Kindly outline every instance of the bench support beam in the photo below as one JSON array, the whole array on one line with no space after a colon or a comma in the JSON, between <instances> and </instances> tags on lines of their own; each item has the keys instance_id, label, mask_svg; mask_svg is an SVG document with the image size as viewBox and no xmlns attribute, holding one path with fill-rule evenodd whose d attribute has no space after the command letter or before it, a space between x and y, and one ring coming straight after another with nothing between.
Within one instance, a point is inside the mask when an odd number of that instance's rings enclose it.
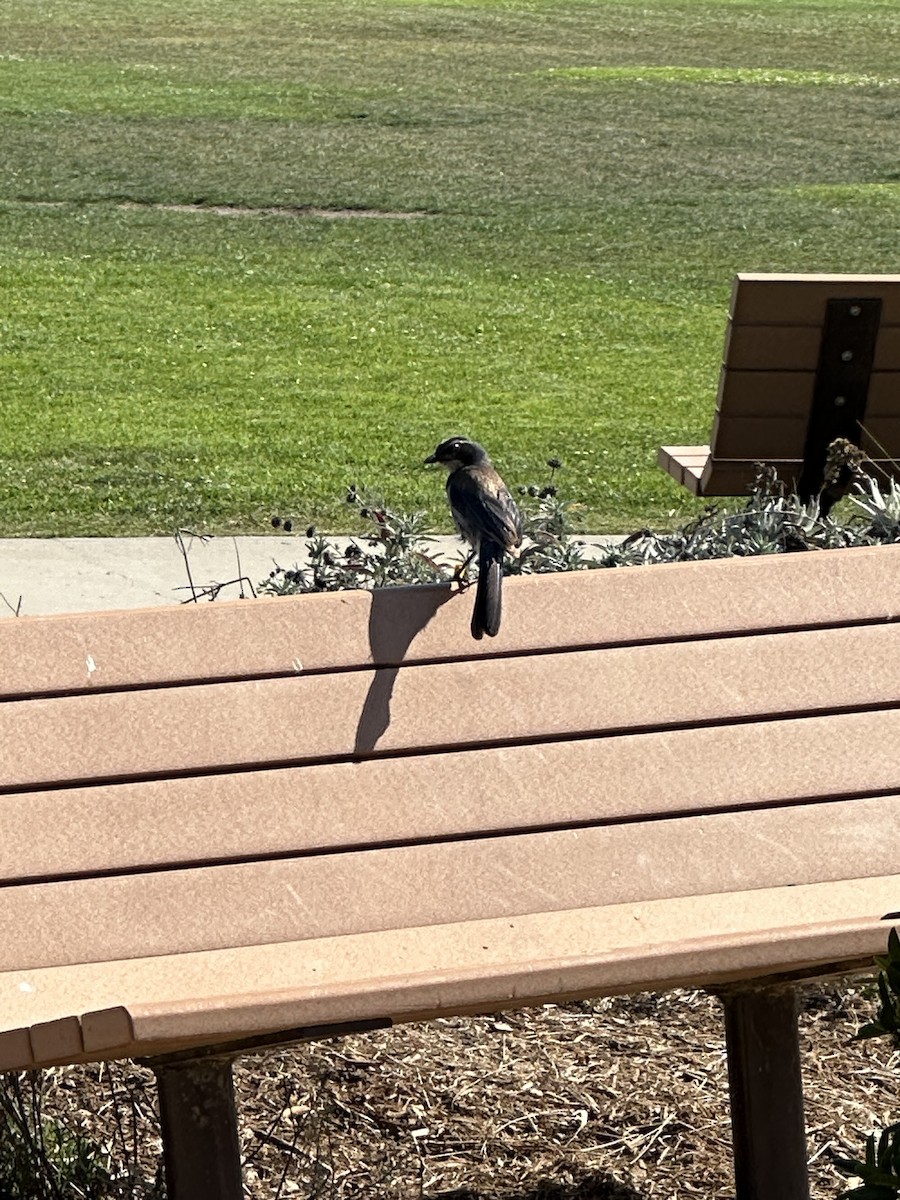
<instances>
[{"instance_id":1,"label":"bench support beam","mask_svg":"<svg viewBox=\"0 0 900 1200\"><path fill-rule=\"evenodd\" d=\"M833 299L827 302L817 373L806 438L803 468L797 489L800 497L804 502L818 495L823 486L828 447L836 438L844 438L856 445L862 444L869 387L882 306L880 298L855 300ZM822 515L827 515L835 499L825 493L820 504Z\"/></svg>"},{"instance_id":2,"label":"bench support beam","mask_svg":"<svg viewBox=\"0 0 900 1200\"><path fill-rule=\"evenodd\" d=\"M231 1060L226 1058L198 1058L174 1063L150 1061L157 1078L167 1195L170 1200L197 1200L202 1197L212 1200L243 1200L240 1147L233 1084Z\"/></svg>"},{"instance_id":3,"label":"bench support beam","mask_svg":"<svg viewBox=\"0 0 900 1200\"><path fill-rule=\"evenodd\" d=\"M737 1200L809 1200L806 1138L798 1029L798 1000L795 988L731 988L720 993L724 1006Z\"/></svg>"}]
</instances>

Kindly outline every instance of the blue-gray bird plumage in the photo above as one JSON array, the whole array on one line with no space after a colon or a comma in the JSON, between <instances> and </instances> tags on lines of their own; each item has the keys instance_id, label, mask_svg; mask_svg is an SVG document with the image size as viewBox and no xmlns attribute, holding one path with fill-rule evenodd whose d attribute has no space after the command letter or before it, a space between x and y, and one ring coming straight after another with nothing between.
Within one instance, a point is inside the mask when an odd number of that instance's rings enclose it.
<instances>
[{"instance_id":1,"label":"blue-gray bird plumage","mask_svg":"<svg viewBox=\"0 0 900 1200\"><path fill-rule=\"evenodd\" d=\"M515 554L522 541L522 520L518 508L483 447L467 439L456 437L443 441L425 463L442 463L449 471L446 488L452 516L460 533L471 546L478 558L479 572L471 626L472 636L479 640L484 634L493 637L499 631L502 612L502 564L505 553Z\"/></svg>"}]
</instances>

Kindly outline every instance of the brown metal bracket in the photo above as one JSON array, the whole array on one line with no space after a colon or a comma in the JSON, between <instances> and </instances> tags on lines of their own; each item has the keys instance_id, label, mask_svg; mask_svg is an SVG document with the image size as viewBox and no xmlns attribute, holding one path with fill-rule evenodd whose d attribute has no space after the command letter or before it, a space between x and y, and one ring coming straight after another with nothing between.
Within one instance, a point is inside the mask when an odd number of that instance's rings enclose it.
<instances>
[{"instance_id":1,"label":"brown metal bracket","mask_svg":"<svg viewBox=\"0 0 900 1200\"><path fill-rule=\"evenodd\" d=\"M804 465L798 485L799 496L805 501L819 494L823 485L825 464L828 447L836 438L844 438L858 446L862 439L875 346L879 328L882 302L880 298L830 299L827 303L813 397L804 451Z\"/></svg>"}]
</instances>

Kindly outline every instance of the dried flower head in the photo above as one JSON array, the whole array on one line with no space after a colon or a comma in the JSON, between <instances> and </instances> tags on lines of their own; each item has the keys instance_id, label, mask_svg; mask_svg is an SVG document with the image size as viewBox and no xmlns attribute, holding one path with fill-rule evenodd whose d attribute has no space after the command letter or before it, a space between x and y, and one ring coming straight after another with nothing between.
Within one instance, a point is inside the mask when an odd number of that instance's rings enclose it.
<instances>
[{"instance_id":1,"label":"dried flower head","mask_svg":"<svg viewBox=\"0 0 900 1200\"><path fill-rule=\"evenodd\" d=\"M828 446L824 471L823 483L825 487L831 487L837 484L846 482L847 473L854 478L859 476L866 456L859 446L845 438L837 438Z\"/></svg>"}]
</instances>

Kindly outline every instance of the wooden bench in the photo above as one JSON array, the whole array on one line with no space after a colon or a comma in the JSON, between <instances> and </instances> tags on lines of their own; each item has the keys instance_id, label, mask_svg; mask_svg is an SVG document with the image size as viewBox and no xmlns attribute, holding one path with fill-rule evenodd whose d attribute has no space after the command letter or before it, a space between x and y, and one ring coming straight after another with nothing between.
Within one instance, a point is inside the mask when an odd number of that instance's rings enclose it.
<instances>
[{"instance_id":1,"label":"wooden bench","mask_svg":"<svg viewBox=\"0 0 900 1200\"><path fill-rule=\"evenodd\" d=\"M900 275L812 275L738 274L734 282L711 443L704 446L663 446L659 453L659 465L694 494L704 496L746 495L753 483L758 462L774 466L781 480L807 500L821 491L827 447L837 438L844 438L861 448L883 478L900 474Z\"/></svg>"},{"instance_id":2,"label":"wooden bench","mask_svg":"<svg viewBox=\"0 0 900 1200\"><path fill-rule=\"evenodd\" d=\"M469 637L471 595L439 586L0 621L0 913L0 1071L128 1057L149 1061L158 1078L169 1200L242 1195L230 1059L246 1049L445 1015L681 986L721 989L729 1057L738 1198L796 1200L808 1192L794 981L870 967L900 909L896 840L900 803L900 547L883 547L508 579L502 634L488 646Z\"/></svg>"}]
</instances>

